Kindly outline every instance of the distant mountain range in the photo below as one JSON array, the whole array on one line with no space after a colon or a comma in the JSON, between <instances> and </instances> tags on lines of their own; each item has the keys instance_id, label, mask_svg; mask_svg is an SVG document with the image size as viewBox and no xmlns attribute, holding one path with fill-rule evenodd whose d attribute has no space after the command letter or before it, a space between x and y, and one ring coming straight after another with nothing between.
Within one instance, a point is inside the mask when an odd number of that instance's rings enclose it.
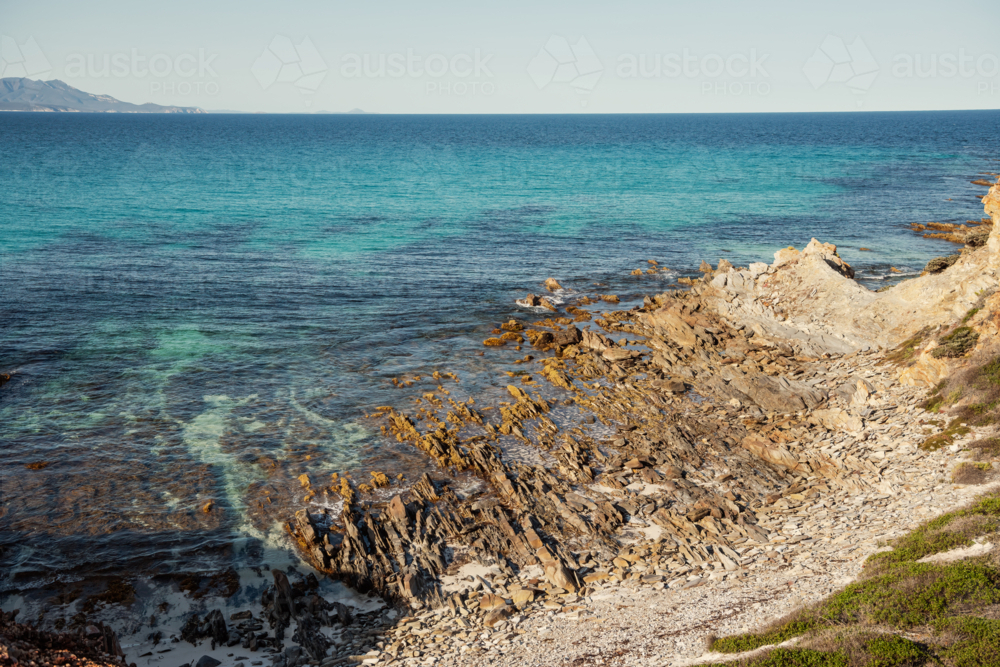
<instances>
[{"instance_id":1,"label":"distant mountain range","mask_svg":"<svg viewBox=\"0 0 1000 667\"><path fill-rule=\"evenodd\" d=\"M77 89L59 80L39 81L26 78L0 78L0 111L65 112L108 113L206 113L203 109L196 107L164 106L150 103L138 105L121 101L106 95L94 95Z\"/></svg>"}]
</instances>

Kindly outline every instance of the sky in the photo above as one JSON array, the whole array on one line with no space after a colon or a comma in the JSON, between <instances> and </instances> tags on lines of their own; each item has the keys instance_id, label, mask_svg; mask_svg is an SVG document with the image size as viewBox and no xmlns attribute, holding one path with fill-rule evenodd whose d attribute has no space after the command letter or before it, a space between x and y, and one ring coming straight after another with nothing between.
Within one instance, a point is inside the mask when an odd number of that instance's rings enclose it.
<instances>
[{"instance_id":1,"label":"sky","mask_svg":"<svg viewBox=\"0 0 1000 667\"><path fill-rule=\"evenodd\" d=\"M614 2L521 1L487 2L384 2L216 0L153 2L140 0L0 0L0 75L60 80L87 92L110 95L124 101L256 112L297 113L359 109L380 113L637 113L863 111L1000 108L1000 12L995 0L752 2L727 0Z\"/></svg>"}]
</instances>

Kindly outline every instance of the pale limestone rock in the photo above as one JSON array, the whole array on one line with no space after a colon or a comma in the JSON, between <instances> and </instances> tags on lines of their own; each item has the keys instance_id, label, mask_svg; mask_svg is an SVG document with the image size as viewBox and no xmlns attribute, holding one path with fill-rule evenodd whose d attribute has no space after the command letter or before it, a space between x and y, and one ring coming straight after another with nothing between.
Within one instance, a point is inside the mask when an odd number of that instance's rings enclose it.
<instances>
[{"instance_id":1,"label":"pale limestone rock","mask_svg":"<svg viewBox=\"0 0 1000 667\"><path fill-rule=\"evenodd\" d=\"M801 253L794 247L790 246L774 253L774 261L771 266L775 269L797 261L801 257Z\"/></svg>"},{"instance_id":2,"label":"pale limestone rock","mask_svg":"<svg viewBox=\"0 0 1000 667\"><path fill-rule=\"evenodd\" d=\"M854 278L854 272L850 265L845 262L840 258L835 245L830 243L823 243L812 237L810 242L802 252L803 256L808 255L816 255L820 257L830 265L837 272L849 278Z\"/></svg>"},{"instance_id":3,"label":"pale limestone rock","mask_svg":"<svg viewBox=\"0 0 1000 667\"><path fill-rule=\"evenodd\" d=\"M852 398L852 406L863 407L867 405L871 394L867 386L863 381L859 380L857 383L857 388Z\"/></svg>"},{"instance_id":4,"label":"pale limestone rock","mask_svg":"<svg viewBox=\"0 0 1000 667\"><path fill-rule=\"evenodd\" d=\"M696 335L693 328L682 319L677 312L668 308L661 308L651 313L644 313L641 318L642 323L652 327L663 333L681 347L694 347L696 343Z\"/></svg>"},{"instance_id":5,"label":"pale limestone rock","mask_svg":"<svg viewBox=\"0 0 1000 667\"><path fill-rule=\"evenodd\" d=\"M747 450L758 457L774 464L794 470L799 466L798 459L790 452L785 448L770 441L762 436L756 434L752 434L743 439L742 446Z\"/></svg>"},{"instance_id":6,"label":"pale limestone rock","mask_svg":"<svg viewBox=\"0 0 1000 667\"><path fill-rule=\"evenodd\" d=\"M994 267L1000 263L1000 180L998 183L992 186L983 200L984 208L985 213L991 217L993 221L993 227L987 242L987 248L992 258Z\"/></svg>"},{"instance_id":7,"label":"pale limestone rock","mask_svg":"<svg viewBox=\"0 0 1000 667\"><path fill-rule=\"evenodd\" d=\"M841 431L856 432L861 431L864 427L863 421L860 417L853 415L842 409L835 409L830 409L814 410L810 416L810 422L821 425L831 431Z\"/></svg>"}]
</instances>

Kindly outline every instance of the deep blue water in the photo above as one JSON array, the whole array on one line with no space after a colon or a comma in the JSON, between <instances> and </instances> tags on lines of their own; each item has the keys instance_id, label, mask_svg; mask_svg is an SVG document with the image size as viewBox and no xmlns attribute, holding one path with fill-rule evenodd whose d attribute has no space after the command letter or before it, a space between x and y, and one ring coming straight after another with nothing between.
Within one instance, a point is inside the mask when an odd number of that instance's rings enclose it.
<instances>
[{"instance_id":1,"label":"deep blue water","mask_svg":"<svg viewBox=\"0 0 1000 667\"><path fill-rule=\"evenodd\" d=\"M131 554L196 549L256 529L244 510L259 499L261 484L290 484L304 468L316 476L398 456L363 414L439 384L417 384L409 394L393 387L390 378L455 370L463 383L449 387L458 398L507 384L501 372L517 354L509 349L478 354L490 329L519 312L512 302L551 275L570 288L619 293L626 300L665 290L676 276L636 280L628 273L653 258L679 273L693 273L701 260L766 261L777 248L818 239L834 243L873 287L894 266L915 271L951 248L911 233L909 223L981 218L979 173L1000 170L1000 112L615 116L191 116L0 114L0 371L15 374L0 391L3 508L0 512L0 563L38 566L63 549L91 555L94 567ZM209 499L224 509L204 514Z\"/></svg>"}]
</instances>

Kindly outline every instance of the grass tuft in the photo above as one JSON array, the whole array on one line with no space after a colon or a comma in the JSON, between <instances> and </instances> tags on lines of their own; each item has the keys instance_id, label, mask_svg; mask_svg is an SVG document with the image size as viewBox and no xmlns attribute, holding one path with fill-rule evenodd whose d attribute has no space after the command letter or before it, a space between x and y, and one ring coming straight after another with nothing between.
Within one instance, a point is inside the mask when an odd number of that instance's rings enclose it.
<instances>
[{"instance_id":1,"label":"grass tuft","mask_svg":"<svg viewBox=\"0 0 1000 667\"><path fill-rule=\"evenodd\" d=\"M952 483L959 484L968 485L983 484L993 476L989 474L992 468L991 464L987 462L962 462L952 471Z\"/></svg>"}]
</instances>

